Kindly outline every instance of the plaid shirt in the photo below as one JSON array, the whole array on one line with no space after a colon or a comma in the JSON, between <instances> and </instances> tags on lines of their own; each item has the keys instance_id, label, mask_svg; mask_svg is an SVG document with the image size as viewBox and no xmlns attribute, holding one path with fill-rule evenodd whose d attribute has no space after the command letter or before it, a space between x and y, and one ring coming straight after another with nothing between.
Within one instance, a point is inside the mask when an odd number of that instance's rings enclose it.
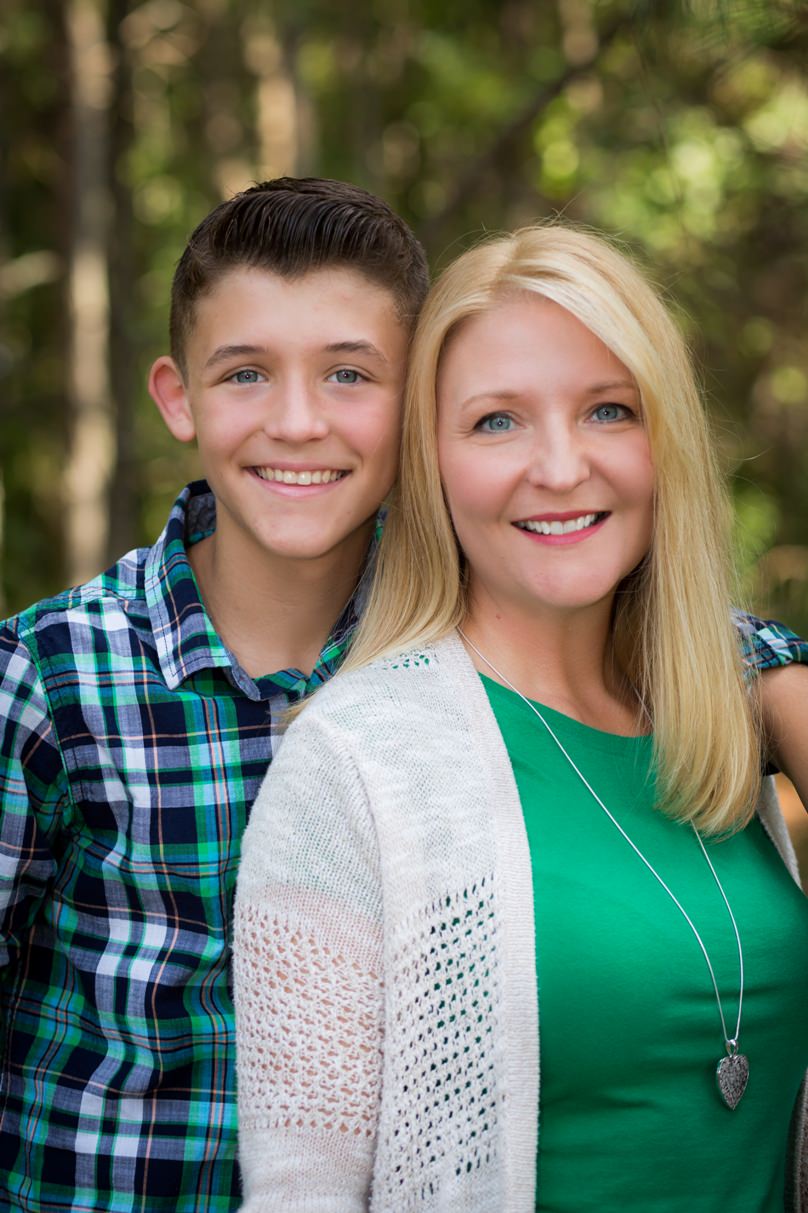
<instances>
[{"instance_id":1,"label":"plaid shirt","mask_svg":"<svg viewBox=\"0 0 808 1213\"><path fill-rule=\"evenodd\" d=\"M0 1077L0 1210L150 1213L224 1213L238 1206L233 1010L228 975L230 914L242 831L251 804L278 740L277 721L284 708L335 672L355 621L355 604L349 604L309 679L292 669L253 681L219 640L201 603L184 549L215 527L213 499L202 484L183 491L155 548L133 552L97 580L28 609L0 630L0 906L0 1002L5 1039ZM750 666L764 667L808 659L808 646L779 626L739 617Z\"/></svg>"},{"instance_id":2,"label":"plaid shirt","mask_svg":"<svg viewBox=\"0 0 808 1213\"><path fill-rule=\"evenodd\" d=\"M347 606L310 677L290 669L254 681L221 643L200 600L184 547L215 527L215 506L206 485L197 483L182 493L156 546L131 553L93 582L32 607L0 629L0 907L0 1005L5 1038L0 1079L0 1209L224 1213L238 1206L233 1016L228 970L230 918L242 834L250 808L278 741L277 720L289 705L332 675L344 653L355 618L354 604Z\"/></svg>"},{"instance_id":3,"label":"plaid shirt","mask_svg":"<svg viewBox=\"0 0 808 1213\"><path fill-rule=\"evenodd\" d=\"M775 621L764 621L752 616L735 611L734 620L741 639L744 663L750 671L770 669L795 663L803 664L808 663L808 643L783 625Z\"/></svg>"}]
</instances>

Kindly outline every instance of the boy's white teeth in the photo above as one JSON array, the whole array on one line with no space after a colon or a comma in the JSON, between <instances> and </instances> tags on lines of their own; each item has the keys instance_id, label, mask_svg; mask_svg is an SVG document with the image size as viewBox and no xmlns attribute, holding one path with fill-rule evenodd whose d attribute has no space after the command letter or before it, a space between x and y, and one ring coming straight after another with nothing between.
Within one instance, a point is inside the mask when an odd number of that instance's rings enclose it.
<instances>
[{"instance_id":1,"label":"boy's white teeth","mask_svg":"<svg viewBox=\"0 0 808 1213\"><path fill-rule=\"evenodd\" d=\"M539 521L532 521L516 522L517 527L543 535L562 535L576 532L593 525L599 516L596 512L565 520Z\"/></svg>"},{"instance_id":2,"label":"boy's white teeth","mask_svg":"<svg viewBox=\"0 0 808 1213\"><path fill-rule=\"evenodd\" d=\"M328 484L343 477L348 473L340 470L319 470L295 471L266 467L255 467L255 472L261 479L292 485Z\"/></svg>"}]
</instances>

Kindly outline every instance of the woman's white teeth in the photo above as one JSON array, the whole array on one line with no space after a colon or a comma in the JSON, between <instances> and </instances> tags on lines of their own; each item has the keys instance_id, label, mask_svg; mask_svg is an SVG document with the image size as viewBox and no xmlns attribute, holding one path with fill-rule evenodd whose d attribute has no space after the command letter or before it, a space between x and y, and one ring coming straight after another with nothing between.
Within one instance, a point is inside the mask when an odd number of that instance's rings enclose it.
<instances>
[{"instance_id":1,"label":"woman's white teeth","mask_svg":"<svg viewBox=\"0 0 808 1213\"><path fill-rule=\"evenodd\" d=\"M270 481L293 485L326 484L341 478L348 473L340 470L293 471L268 467L256 467L255 471L260 478Z\"/></svg>"},{"instance_id":2,"label":"woman's white teeth","mask_svg":"<svg viewBox=\"0 0 808 1213\"><path fill-rule=\"evenodd\" d=\"M519 522L515 524L522 529L545 535L562 535L576 532L593 525L599 516L596 512L565 520L539 521L529 521Z\"/></svg>"}]
</instances>

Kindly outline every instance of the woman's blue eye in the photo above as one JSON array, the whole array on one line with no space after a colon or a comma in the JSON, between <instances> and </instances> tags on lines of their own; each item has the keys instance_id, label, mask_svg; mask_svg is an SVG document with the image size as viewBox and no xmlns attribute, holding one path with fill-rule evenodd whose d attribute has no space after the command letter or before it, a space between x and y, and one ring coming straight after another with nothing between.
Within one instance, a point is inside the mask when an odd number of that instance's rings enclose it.
<instances>
[{"instance_id":1,"label":"woman's blue eye","mask_svg":"<svg viewBox=\"0 0 808 1213\"><path fill-rule=\"evenodd\" d=\"M630 415L630 411L625 405L619 404L603 404L595 409L592 415L599 422L610 422L624 420Z\"/></svg>"},{"instance_id":2,"label":"woman's blue eye","mask_svg":"<svg viewBox=\"0 0 808 1213\"><path fill-rule=\"evenodd\" d=\"M493 413L481 419L477 426L480 431L491 433L502 433L507 432L512 428L513 420L508 414L502 413Z\"/></svg>"},{"instance_id":3,"label":"woman's blue eye","mask_svg":"<svg viewBox=\"0 0 808 1213\"><path fill-rule=\"evenodd\" d=\"M232 382L249 385L254 384L259 382L261 378L260 373L252 369L243 369L236 372L230 377Z\"/></svg>"},{"instance_id":4,"label":"woman's blue eye","mask_svg":"<svg viewBox=\"0 0 808 1213\"><path fill-rule=\"evenodd\" d=\"M356 370L348 368L341 368L333 373L329 378L340 384L351 385L359 383L363 380L363 376Z\"/></svg>"}]
</instances>

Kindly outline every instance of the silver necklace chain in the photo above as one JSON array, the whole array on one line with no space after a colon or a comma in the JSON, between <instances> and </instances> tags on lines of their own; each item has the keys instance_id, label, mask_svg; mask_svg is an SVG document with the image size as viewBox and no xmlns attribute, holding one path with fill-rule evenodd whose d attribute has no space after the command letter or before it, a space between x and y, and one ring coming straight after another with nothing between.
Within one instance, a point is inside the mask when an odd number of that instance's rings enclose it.
<instances>
[{"instance_id":1,"label":"silver necklace chain","mask_svg":"<svg viewBox=\"0 0 808 1213\"><path fill-rule=\"evenodd\" d=\"M540 710L499 670L488 659L459 627L458 632L466 644L505 686L510 688L535 714L588 791L645 866L651 873L675 905L689 926L703 954L711 979L720 1018L727 1054L731 1057L737 1054L741 1025L744 988L744 960L740 936L733 912L722 885L698 831L693 826L693 831L729 914L737 945L739 965L739 983L738 1012L735 1031L731 1038L728 1033L715 973L706 947L697 928L679 900L643 853L626 832L594 789L568 752Z\"/></svg>"}]
</instances>

